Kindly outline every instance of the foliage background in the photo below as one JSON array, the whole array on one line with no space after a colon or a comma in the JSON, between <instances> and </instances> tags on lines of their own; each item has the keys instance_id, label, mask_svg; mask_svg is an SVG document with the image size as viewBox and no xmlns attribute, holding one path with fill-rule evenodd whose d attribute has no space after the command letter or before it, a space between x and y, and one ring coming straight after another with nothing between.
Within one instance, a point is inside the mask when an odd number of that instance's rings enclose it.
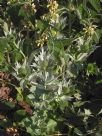
<instances>
[{"instance_id":1,"label":"foliage background","mask_svg":"<svg viewBox=\"0 0 102 136\"><path fill-rule=\"evenodd\" d=\"M102 0L57 0L59 1L52 0L46 1L48 0L0 0L0 132L2 135L19 136L27 135L28 136L41 136L53 135L84 136L101 136L102 116L102 77L101 73L102 69L102 59L101 61L102 53L102 31L101 27L102 19Z\"/></svg>"}]
</instances>

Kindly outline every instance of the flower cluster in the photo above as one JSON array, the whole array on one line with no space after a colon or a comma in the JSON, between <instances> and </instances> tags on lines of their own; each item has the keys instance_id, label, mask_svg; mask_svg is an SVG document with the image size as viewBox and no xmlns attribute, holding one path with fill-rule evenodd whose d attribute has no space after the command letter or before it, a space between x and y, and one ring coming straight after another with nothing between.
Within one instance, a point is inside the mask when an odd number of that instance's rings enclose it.
<instances>
[{"instance_id":1,"label":"flower cluster","mask_svg":"<svg viewBox=\"0 0 102 136\"><path fill-rule=\"evenodd\" d=\"M75 6L73 4L69 4L68 9L71 13L72 12L75 11Z\"/></svg>"},{"instance_id":2,"label":"flower cluster","mask_svg":"<svg viewBox=\"0 0 102 136\"><path fill-rule=\"evenodd\" d=\"M13 127L8 127L10 128L6 128L6 130L7 134L11 136L11 135L14 136L20 136L17 129Z\"/></svg>"},{"instance_id":3,"label":"flower cluster","mask_svg":"<svg viewBox=\"0 0 102 136\"><path fill-rule=\"evenodd\" d=\"M20 1L18 0L11 0L7 2L8 6L9 4L13 4Z\"/></svg>"},{"instance_id":4,"label":"flower cluster","mask_svg":"<svg viewBox=\"0 0 102 136\"><path fill-rule=\"evenodd\" d=\"M33 2L31 6L32 6L32 10L33 10L35 14L37 10L36 11L36 6Z\"/></svg>"},{"instance_id":5,"label":"flower cluster","mask_svg":"<svg viewBox=\"0 0 102 136\"><path fill-rule=\"evenodd\" d=\"M51 14L54 14L58 8L58 3L54 0L50 0L47 6L48 7Z\"/></svg>"},{"instance_id":6,"label":"flower cluster","mask_svg":"<svg viewBox=\"0 0 102 136\"><path fill-rule=\"evenodd\" d=\"M95 30L97 26L92 24L93 23L89 23L89 25L84 24L85 27L83 29L85 33L89 36L92 36L95 32Z\"/></svg>"},{"instance_id":7,"label":"flower cluster","mask_svg":"<svg viewBox=\"0 0 102 136\"><path fill-rule=\"evenodd\" d=\"M50 0L48 3L47 7L49 8L50 16L51 16L50 21L50 23L57 23L59 19L59 16L57 12L58 6L58 5L57 1L53 0Z\"/></svg>"},{"instance_id":8,"label":"flower cluster","mask_svg":"<svg viewBox=\"0 0 102 136\"><path fill-rule=\"evenodd\" d=\"M43 34L40 39L36 40L37 46L42 46L47 42L48 36L45 34Z\"/></svg>"}]
</instances>

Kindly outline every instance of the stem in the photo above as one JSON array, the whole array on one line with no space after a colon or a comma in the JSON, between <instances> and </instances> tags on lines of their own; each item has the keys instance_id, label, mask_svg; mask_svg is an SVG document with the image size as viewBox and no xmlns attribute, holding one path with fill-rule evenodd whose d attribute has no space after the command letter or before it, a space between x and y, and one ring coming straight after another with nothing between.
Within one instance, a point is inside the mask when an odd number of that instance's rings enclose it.
<instances>
[{"instance_id":1,"label":"stem","mask_svg":"<svg viewBox=\"0 0 102 136\"><path fill-rule=\"evenodd\" d=\"M70 21L72 21L71 17L71 13L69 11L69 22L68 20L69 26L69 37L71 33L72 22Z\"/></svg>"}]
</instances>

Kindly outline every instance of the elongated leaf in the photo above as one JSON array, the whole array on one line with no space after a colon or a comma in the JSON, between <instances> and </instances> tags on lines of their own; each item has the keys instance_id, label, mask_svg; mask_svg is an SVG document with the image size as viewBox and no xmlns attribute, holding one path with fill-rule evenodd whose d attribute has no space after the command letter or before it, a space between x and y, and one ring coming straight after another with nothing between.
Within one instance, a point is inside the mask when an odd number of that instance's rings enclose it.
<instances>
[{"instance_id":1,"label":"elongated leaf","mask_svg":"<svg viewBox=\"0 0 102 136\"><path fill-rule=\"evenodd\" d=\"M90 4L94 7L95 10L99 12L101 8L100 5L100 0L89 0Z\"/></svg>"}]
</instances>

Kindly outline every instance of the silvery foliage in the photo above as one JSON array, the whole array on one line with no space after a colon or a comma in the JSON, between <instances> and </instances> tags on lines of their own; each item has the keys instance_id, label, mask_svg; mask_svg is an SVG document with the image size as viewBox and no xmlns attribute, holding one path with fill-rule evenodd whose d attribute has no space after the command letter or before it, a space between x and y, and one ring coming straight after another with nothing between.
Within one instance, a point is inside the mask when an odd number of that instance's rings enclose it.
<instances>
[{"instance_id":1,"label":"silvery foliage","mask_svg":"<svg viewBox=\"0 0 102 136\"><path fill-rule=\"evenodd\" d=\"M31 85L32 83L32 86L35 86L41 89L45 90L45 94L48 93L50 94L50 99L57 99L55 100L59 99L59 97L63 94L62 89L65 85L66 86L68 87L69 83L66 78L67 77L62 77L65 79L63 80L61 79L63 74L64 73L56 74L56 71L55 73L54 68L58 66L58 64L53 55L53 54L46 50L42 47L40 52L39 55L34 55L34 57L33 61L31 65L31 68L33 72L32 73L29 77L28 79ZM48 95L44 95L47 96L48 98ZM51 96L52 94L52 98ZM46 100L46 97L45 98Z\"/></svg>"}]
</instances>

